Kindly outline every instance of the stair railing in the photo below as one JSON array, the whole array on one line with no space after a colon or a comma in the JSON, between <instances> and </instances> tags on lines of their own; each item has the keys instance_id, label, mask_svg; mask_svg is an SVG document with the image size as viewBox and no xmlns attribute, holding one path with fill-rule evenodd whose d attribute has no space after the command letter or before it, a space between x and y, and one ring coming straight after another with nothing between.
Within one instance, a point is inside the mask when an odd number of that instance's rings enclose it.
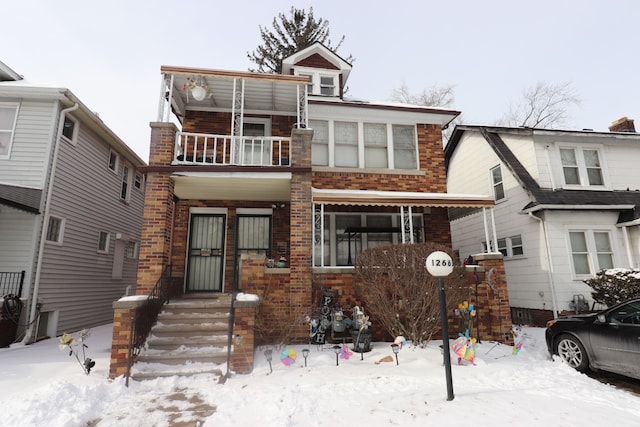
<instances>
[{"instance_id":1,"label":"stair railing","mask_svg":"<svg viewBox=\"0 0 640 427\"><path fill-rule=\"evenodd\" d=\"M126 377L125 385L128 387L131 369L141 350L152 328L155 323L163 305L169 302L169 293L171 282L171 266L167 265L164 269L160 277L148 296L144 304L137 308L131 323L130 338L128 349Z\"/></svg>"}]
</instances>

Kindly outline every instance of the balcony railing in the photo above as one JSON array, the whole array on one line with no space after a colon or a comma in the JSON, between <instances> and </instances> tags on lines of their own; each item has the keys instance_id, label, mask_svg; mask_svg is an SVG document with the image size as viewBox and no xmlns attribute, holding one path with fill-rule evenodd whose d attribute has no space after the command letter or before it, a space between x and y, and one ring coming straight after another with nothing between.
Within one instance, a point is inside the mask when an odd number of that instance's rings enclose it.
<instances>
[{"instance_id":1,"label":"balcony railing","mask_svg":"<svg viewBox=\"0 0 640 427\"><path fill-rule=\"evenodd\" d=\"M240 137L228 135L219 135L195 133L177 132L173 164L235 166L290 166L291 139L282 137Z\"/></svg>"}]
</instances>

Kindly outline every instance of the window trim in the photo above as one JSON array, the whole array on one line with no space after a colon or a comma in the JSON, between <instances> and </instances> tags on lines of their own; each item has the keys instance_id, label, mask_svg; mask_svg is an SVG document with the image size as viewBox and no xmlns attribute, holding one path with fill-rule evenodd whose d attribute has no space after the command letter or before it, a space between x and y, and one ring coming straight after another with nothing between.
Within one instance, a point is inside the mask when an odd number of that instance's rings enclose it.
<instances>
[{"instance_id":1,"label":"window trim","mask_svg":"<svg viewBox=\"0 0 640 427\"><path fill-rule=\"evenodd\" d=\"M134 260L139 258L139 242L138 242L134 240L127 240L125 247L124 253L125 259L130 259ZM130 257L130 251L129 251L131 243L133 246L132 252L133 250L133 252Z\"/></svg>"},{"instance_id":2,"label":"window trim","mask_svg":"<svg viewBox=\"0 0 640 427\"><path fill-rule=\"evenodd\" d=\"M142 192L142 191L144 184L144 175L141 173L136 171L134 175L133 185L137 190Z\"/></svg>"},{"instance_id":3,"label":"window trim","mask_svg":"<svg viewBox=\"0 0 640 427\"><path fill-rule=\"evenodd\" d=\"M122 172L120 176L121 187L120 188L120 198L123 202L128 203L131 197L132 175L134 176L133 167L127 163L123 163Z\"/></svg>"},{"instance_id":4,"label":"window trim","mask_svg":"<svg viewBox=\"0 0 640 427\"><path fill-rule=\"evenodd\" d=\"M97 253L105 254L109 254L110 240L111 236L109 232L104 231L100 231L99 230L98 235L97 250L96 248ZM101 239L102 235L105 235L106 237L104 241L105 243L105 247L103 248L100 247Z\"/></svg>"},{"instance_id":5,"label":"window trim","mask_svg":"<svg viewBox=\"0 0 640 427\"><path fill-rule=\"evenodd\" d=\"M7 149L6 150L6 154L0 154L0 159L9 159L11 156L12 148L15 137L17 124L17 120L20 108L20 103L16 102L0 102L0 108L8 108L15 107L14 114L13 123L11 129L4 129L0 130L2 133L6 133L10 135Z\"/></svg>"},{"instance_id":6,"label":"window trim","mask_svg":"<svg viewBox=\"0 0 640 427\"><path fill-rule=\"evenodd\" d=\"M607 233L609 240L612 267L616 265L616 255L615 230L611 228L593 225L593 226L572 227L567 225L565 228L565 237L572 277L576 280L581 280L592 277L603 268L599 265L597 247L594 236L595 233ZM575 263L573 259L574 252L571 244L570 233L576 233L580 232L584 234L587 247L587 259L589 267L589 273L577 273Z\"/></svg>"},{"instance_id":7,"label":"window trim","mask_svg":"<svg viewBox=\"0 0 640 427\"><path fill-rule=\"evenodd\" d=\"M63 127L60 133L61 139L73 145L77 145L77 139L79 128L79 121L75 118L67 114L64 116ZM64 134L64 128L67 121L72 122L73 124L72 136L70 138Z\"/></svg>"},{"instance_id":8,"label":"window trim","mask_svg":"<svg viewBox=\"0 0 640 427\"><path fill-rule=\"evenodd\" d=\"M119 169L120 157L118 153L114 150L110 148L107 165L108 168L112 173L117 174ZM112 156L115 160L112 168L111 162Z\"/></svg>"},{"instance_id":9,"label":"window trim","mask_svg":"<svg viewBox=\"0 0 640 427\"><path fill-rule=\"evenodd\" d=\"M516 259L525 257L524 245L522 235L520 234L518 235L514 235L497 239L497 248L498 252L502 253L505 259ZM518 247L522 249L522 254L513 254L513 247ZM487 253L487 242L483 240L482 244L482 248L483 252ZM518 238L520 239L520 245L513 245L513 240ZM500 244L503 243L503 245Z\"/></svg>"},{"instance_id":10,"label":"window trim","mask_svg":"<svg viewBox=\"0 0 640 427\"><path fill-rule=\"evenodd\" d=\"M338 97L340 94L340 71L307 67L294 67L294 75L305 77L309 77L309 82L307 85L307 94L312 96L325 97ZM322 77L328 77L333 79L333 95L326 94L322 94L322 88L328 85L322 85Z\"/></svg>"},{"instance_id":11,"label":"window trim","mask_svg":"<svg viewBox=\"0 0 640 427\"><path fill-rule=\"evenodd\" d=\"M65 226L66 219L53 215L49 215L47 219L46 224L47 230L45 234L45 239L46 243L61 246L63 245ZM56 236L56 240L49 240L50 234L49 229L52 218L61 221L58 228L58 232Z\"/></svg>"},{"instance_id":12,"label":"window trim","mask_svg":"<svg viewBox=\"0 0 640 427\"><path fill-rule=\"evenodd\" d=\"M502 172L502 168L500 164L493 167L489 169L491 184L491 190L495 201L498 202L506 200L506 193L504 183L504 176ZM500 174L500 181L496 182L494 174L494 170L498 170ZM502 197L498 199L496 190L498 187L501 188Z\"/></svg>"},{"instance_id":13,"label":"window trim","mask_svg":"<svg viewBox=\"0 0 640 427\"><path fill-rule=\"evenodd\" d=\"M562 188L569 189L606 190L610 188L604 153L604 147L601 145L585 145L566 143L559 143L557 146L557 156L559 164L559 171L560 181L562 184ZM579 184L567 184L564 172L564 165L562 161L561 150L573 150L576 156ZM600 166L600 170L602 177L602 185L593 185L589 183L588 169L586 165L584 151L596 151Z\"/></svg>"}]
</instances>

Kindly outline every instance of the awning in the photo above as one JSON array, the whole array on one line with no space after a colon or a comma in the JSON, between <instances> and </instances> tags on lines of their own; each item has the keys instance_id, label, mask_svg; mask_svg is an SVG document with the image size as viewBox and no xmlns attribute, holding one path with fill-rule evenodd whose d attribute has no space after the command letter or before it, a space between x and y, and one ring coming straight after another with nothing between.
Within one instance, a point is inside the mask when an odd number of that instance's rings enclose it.
<instances>
[{"instance_id":1,"label":"awning","mask_svg":"<svg viewBox=\"0 0 640 427\"><path fill-rule=\"evenodd\" d=\"M30 213L39 214L40 205L42 194L42 190L31 188L10 185L4 184L0 184L0 204L2 204L16 208Z\"/></svg>"},{"instance_id":2,"label":"awning","mask_svg":"<svg viewBox=\"0 0 640 427\"><path fill-rule=\"evenodd\" d=\"M495 203L493 197L483 195L440 193L402 192L366 190L341 190L312 188L313 203L317 204L340 205L381 206L412 206L458 208L493 208Z\"/></svg>"}]
</instances>

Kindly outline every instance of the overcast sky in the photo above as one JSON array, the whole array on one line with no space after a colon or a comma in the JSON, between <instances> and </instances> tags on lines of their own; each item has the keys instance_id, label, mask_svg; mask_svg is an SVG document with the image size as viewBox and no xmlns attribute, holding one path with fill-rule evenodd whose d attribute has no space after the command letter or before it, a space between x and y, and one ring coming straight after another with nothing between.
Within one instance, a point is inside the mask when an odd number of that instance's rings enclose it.
<instances>
[{"instance_id":1,"label":"overcast sky","mask_svg":"<svg viewBox=\"0 0 640 427\"><path fill-rule=\"evenodd\" d=\"M570 128L606 131L611 122L625 115L640 122L640 67L637 60L640 43L640 2L636 0L540 0L533 2L506 0L411 1L281 0L184 1L168 0L20 0L2 5L0 32L0 60L29 80L68 87L144 160L148 161L150 122L156 120L160 85L160 65L170 65L246 71L252 65L246 55L260 44L259 25L270 26L275 14L288 11L292 5L305 9L313 5L315 17L329 20L333 44L343 35L347 36L338 53L345 58L351 54L356 58L348 83L350 96L372 100L387 100L404 81L413 93L435 85L455 85L455 108L463 112L466 123L493 124L524 91L539 80L554 84L570 82L584 101L573 110Z\"/></svg>"}]
</instances>

